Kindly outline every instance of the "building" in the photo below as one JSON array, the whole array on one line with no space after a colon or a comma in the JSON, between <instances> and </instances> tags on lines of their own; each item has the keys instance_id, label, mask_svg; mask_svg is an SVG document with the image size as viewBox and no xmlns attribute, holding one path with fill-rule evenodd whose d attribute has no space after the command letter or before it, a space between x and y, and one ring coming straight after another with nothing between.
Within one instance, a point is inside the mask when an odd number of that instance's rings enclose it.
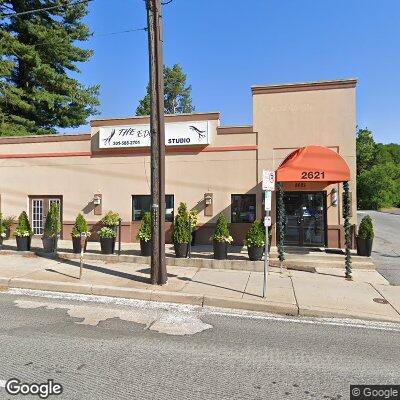
<instances>
[{"instance_id":1,"label":"building","mask_svg":"<svg viewBox=\"0 0 400 400\"><path fill-rule=\"evenodd\" d=\"M166 116L166 225L167 243L170 239L173 216L180 202L187 202L189 209L196 208L199 212L199 225L196 236L197 243L208 243L219 213L223 212L231 223L231 231L236 244L242 244L245 233L253 219L263 217L262 170L277 170L278 179L284 182L287 222L286 243L292 245L344 247L344 236L342 212L342 180L349 180L352 199L352 224L356 224L356 194L355 95L356 79L252 87L253 124L249 126L220 126L220 115L216 112ZM122 241L135 241L142 210L150 210L150 196L149 117L143 117L92 120L90 134L17 137L0 137L0 206L4 215L17 215L25 209L28 213L35 235L42 235L43 220L52 201L60 201L62 213L62 238L69 238L76 215L82 211L95 232L103 215L109 210L118 211L122 219ZM276 238L275 209L275 196L272 197L273 244Z\"/></svg>"}]
</instances>

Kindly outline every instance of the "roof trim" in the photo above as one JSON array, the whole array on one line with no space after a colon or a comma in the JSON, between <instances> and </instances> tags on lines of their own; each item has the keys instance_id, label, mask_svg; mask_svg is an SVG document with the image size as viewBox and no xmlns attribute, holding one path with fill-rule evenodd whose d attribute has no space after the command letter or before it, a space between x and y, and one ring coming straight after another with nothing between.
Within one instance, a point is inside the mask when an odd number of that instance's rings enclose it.
<instances>
[{"instance_id":1,"label":"roof trim","mask_svg":"<svg viewBox=\"0 0 400 400\"><path fill-rule=\"evenodd\" d=\"M252 86L251 89L253 95L258 94L274 93L291 92L301 91L320 90L339 89L348 88L352 88L356 87L357 83L357 78L351 78L349 79L343 79L323 81L306 82L298 83L277 84L271 85L260 85Z\"/></svg>"},{"instance_id":2,"label":"roof trim","mask_svg":"<svg viewBox=\"0 0 400 400\"><path fill-rule=\"evenodd\" d=\"M90 141L91 137L90 133L86 134L66 134L62 135L58 134L48 135L40 135L18 136L8 136L0 137L0 145L5 144L13 144L36 143L54 142L77 141Z\"/></svg>"}]
</instances>

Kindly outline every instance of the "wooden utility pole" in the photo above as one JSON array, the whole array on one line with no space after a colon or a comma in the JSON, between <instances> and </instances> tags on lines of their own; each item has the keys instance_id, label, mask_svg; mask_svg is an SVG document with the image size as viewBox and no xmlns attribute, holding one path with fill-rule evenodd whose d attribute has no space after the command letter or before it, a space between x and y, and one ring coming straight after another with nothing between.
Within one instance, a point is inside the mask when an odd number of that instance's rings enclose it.
<instances>
[{"instance_id":1,"label":"wooden utility pole","mask_svg":"<svg viewBox=\"0 0 400 400\"><path fill-rule=\"evenodd\" d=\"M146 0L148 24L149 66L150 74L150 88L151 108L150 121L151 143L151 180L152 236L151 275L151 283L161 285L167 283L167 278L165 256L165 136L164 113L164 89L163 66L163 50L162 13L160 0Z\"/></svg>"}]
</instances>

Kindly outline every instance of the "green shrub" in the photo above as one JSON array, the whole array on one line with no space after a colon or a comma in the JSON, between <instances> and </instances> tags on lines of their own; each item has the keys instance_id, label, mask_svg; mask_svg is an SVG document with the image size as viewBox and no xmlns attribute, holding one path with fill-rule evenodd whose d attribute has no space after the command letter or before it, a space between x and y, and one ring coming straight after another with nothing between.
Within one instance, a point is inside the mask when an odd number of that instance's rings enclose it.
<instances>
[{"instance_id":1,"label":"green shrub","mask_svg":"<svg viewBox=\"0 0 400 400\"><path fill-rule=\"evenodd\" d=\"M138 232L137 237L137 239L144 240L142 241L148 242L151 240L152 236L152 228L151 213L149 212L145 212L143 213L142 214L142 218L141 225Z\"/></svg>"},{"instance_id":2,"label":"green shrub","mask_svg":"<svg viewBox=\"0 0 400 400\"><path fill-rule=\"evenodd\" d=\"M54 202L50 205L50 209L47 214L44 227L44 236L47 237L53 238L57 236L61 231L60 211L60 207L58 203Z\"/></svg>"},{"instance_id":3,"label":"green shrub","mask_svg":"<svg viewBox=\"0 0 400 400\"><path fill-rule=\"evenodd\" d=\"M217 221L214 233L211 237L210 239L214 241L231 243L233 240L232 236L230 234L227 221L224 215L220 214Z\"/></svg>"},{"instance_id":4,"label":"green shrub","mask_svg":"<svg viewBox=\"0 0 400 400\"><path fill-rule=\"evenodd\" d=\"M0 211L0 239L2 239L6 237L6 225L5 227L3 219L2 214Z\"/></svg>"},{"instance_id":5,"label":"green shrub","mask_svg":"<svg viewBox=\"0 0 400 400\"><path fill-rule=\"evenodd\" d=\"M97 232L100 238L114 238L116 237L116 233L115 230L109 227L103 227Z\"/></svg>"},{"instance_id":6,"label":"green shrub","mask_svg":"<svg viewBox=\"0 0 400 400\"><path fill-rule=\"evenodd\" d=\"M371 217L368 215L364 217L363 217L359 226L358 233L358 237L362 238L363 239L373 239L374 237L374 230L372 221Z\"/></svg>"},{"instance_id":7,"label":"green shrub","mask_svg":"<svg viewBox=\"0 0 400 400\"><path fill-rule=\"evenodd\" d=\"M196 209L194 209L189 212L189 219L191 226L192 229L196 227L198 225L199 219L198 213Z\"/></svg>"},{"instance_id":8,"label":"green shrub","mask_svg":"<svg viewBox=\"0 0 400 400\"><path fill-rule=\"evenodd\" d=\"M101 221L104 226L107 227L114 227L119 225L119 215L117 212L109 211L102 219Z\"/></svg>"},{"instance_id":9,"label":"green shrub","mask_svg":"<svg viewBox=\"0 0 400 400\"><path fill-rule=\"evenodd\" d=\"M261 247L265 246L265 228L263 222L260 220L255 220L250 227L247 232L245 237L244 244L250 247Z\"/></svg>"},{"instance_id":10,"label":"green shrub","mask_svg":"<svg viewBox=\"0 0 400 400\"><path fill-rule=\"evenodd\" d=\"M25 237L32 236L33 234L29 221L28 217L25 211L23 211L20 215L18 219L18 222L14 235L18 237Z\"/></svg>"},{"instance_id":11,"label":"green shrub","mask_svg":"<svg viewBox=\"0 0 400 400\"><path fill-rule=\"evenodd\" d=\"M173 229L172 237L173 243L179 244L188 243L190 242L191 238L190 226L188 210L186 204L181 202L178 208L178 212L174 222Z\"/></svg>"},{"instance_id":12,"label":"green shrub","mask_svg":"<svg viewBox=\"0 0 400 400\"><path fill-rule=\"evenodd\" d=\"M80 237L81 233L85 233L87 237L89 237L91 233L90 233L86 220L82 214L83 213L79 213L75 221L72 232L72 237Z\"/></svg>"}]
</instances>

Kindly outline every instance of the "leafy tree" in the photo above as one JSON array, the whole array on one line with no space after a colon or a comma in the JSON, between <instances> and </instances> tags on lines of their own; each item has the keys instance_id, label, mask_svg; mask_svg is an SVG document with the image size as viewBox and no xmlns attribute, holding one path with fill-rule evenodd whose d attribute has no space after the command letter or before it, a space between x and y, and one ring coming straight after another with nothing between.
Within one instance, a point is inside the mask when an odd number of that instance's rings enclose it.
<instances>
[{"instance_id":1,"label":"leafy tree","mask_svg":"<svg viewBox=\"0 0 400 400\"><path fill-rule=\"evenodd\" d=\"M191 85L186 86L186 75L179 64L175 64L172 68L164 66L164 108L166 114L173 114L190 113L194 111L194 108L192 104L191 93ZM150 101L150 83L147 86L147 93L142 100L140 100L139 105L136 110L136 115L150 115L151 106Z\"/></svg>"},{"instance_id":2,"label":"leafy tree","mask_svg":"<svg viewBox=\"0 0 400 400\"><path fill-rule=\"evenodd\" d=\"M373 166L368 170L363 171L358 177L357 186L358 205L360 209L376 209L400 206L400 165L389 161L389 163Z\"/></svg>"},{"instance_id":3,"label":"leafy tree","mask_svg":"<svg viewBox=\"0 0 400 400\"><path fill-rule=\"evenodd\" d=\"M99 86L84 86L68 74L80 72L77 63L89 61L94 51L78 47L75 41L86 41L90 35L89 28L81 21L88 13L88 3L68 4L59 0L0 0L0 135L55 134L55 128L75 127L85 123L88 116L97 112ZM60 7L33 13L18 15L13 14L56 5Z\"/></svg>"},{"instance_id":4,"label":"leafy tree","mask_svg":"<svg viewBox=\"0 0 400 400\"><path fill-rule=\"evenodd\" d=\"M364 171L370 169L375 162L376 152L376 145L371 131L366 128L364 129L359 129L357 133L356 145L357 165L357 175Z\"/></svg>"},{"instance_id":5,"label":"leafy tree","mask_svg":"<svg viewBox=\"0 0 400 400\"><path fill-rule=\"evenodd\" d=\"M389 144L385 144L377 143L376 146L375 164L377 165L392 162L396 164L400 164L400 145L398 144L391 143Z\"/></svg>"}]
</instances>

